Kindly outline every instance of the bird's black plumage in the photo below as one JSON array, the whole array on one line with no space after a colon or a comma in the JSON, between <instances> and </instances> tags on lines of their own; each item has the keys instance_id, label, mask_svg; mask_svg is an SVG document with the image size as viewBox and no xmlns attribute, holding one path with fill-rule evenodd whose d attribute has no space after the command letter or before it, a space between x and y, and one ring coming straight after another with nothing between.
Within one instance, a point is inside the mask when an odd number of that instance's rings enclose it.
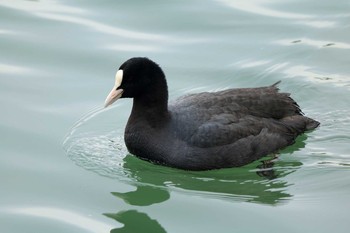
<instances>
[{"instance_id":1,"label":"bird's black plumage","mask_svg":"<svg viewBox=\"0 0 350 233\"><path fill-rule=\"evenodd\" d=\"M122 91L121 98L129 97L133 99L133 107L125 131L125 143L130 152L140 158L172 167L189 170L204 170L242 166L294 143L296 137L306 131L317 127L319 122L304 116L296 102L292 99L288 93L280 93L277 84L265 87L232 89L216 92L206 92L184 96L179 98L168 105L168 94L167 85L164 73L157 64L146 58L132 58L125 62L119 69L124 71L121 85L115 88Z\"/></svg>"}]
</instances>

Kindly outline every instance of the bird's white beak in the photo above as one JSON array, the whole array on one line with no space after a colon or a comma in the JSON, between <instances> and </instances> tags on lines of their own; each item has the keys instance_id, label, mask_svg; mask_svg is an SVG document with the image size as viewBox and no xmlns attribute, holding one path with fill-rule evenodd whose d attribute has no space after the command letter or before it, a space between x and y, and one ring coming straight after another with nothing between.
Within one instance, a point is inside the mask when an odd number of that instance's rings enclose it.
<instances>
[{"instance_id":1,"label":"bird's white beak","mask_svg":"<svg viewBox=\"0 0 350 233\"><path fill-rule=\"evenodd\" d=\"M122 96L124 90L122 89L118 89L120 86L122 82L123 76L123 70L118 70L115 77L115 85L108 95L105 101L105 103L104 107L106 107L112 104Z\"/></svg>"},{"instance_id":2,"label":"bird's white beak","mask_svg":"<svg viewBox=\"0 0 350 233\"><path fill-rule=\"evenodd\" d=\"M112 104L122 96L123 90L124 89L116 89L119 87L113 87L113 88L106 98L104 107L107 107Z\"/></svg>"}]
</instances>

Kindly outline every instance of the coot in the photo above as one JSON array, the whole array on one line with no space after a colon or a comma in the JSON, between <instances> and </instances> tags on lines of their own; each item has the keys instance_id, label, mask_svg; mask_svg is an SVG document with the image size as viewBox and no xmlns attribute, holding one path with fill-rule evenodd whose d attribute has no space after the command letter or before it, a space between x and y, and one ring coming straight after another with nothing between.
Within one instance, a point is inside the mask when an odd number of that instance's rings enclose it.
<instances>
[{"instance_id":1,"label":"coot","mask_svg":"<svg viewBox=\"0 0 350 233\"><path fill-rule=\"evenodd\" d=\"M132 111L126 126L124 138L129 152L142 159L167 166L188 170L205 170L243 166L294 143L297 136L318 126L319 122L304 116L297 103L291 98L289 93L280 93L277 84L265 87L232 89L216 92L205 92L187 95L179 98L168 105L168 90L165 76L160 66L148 58L136 57L128 60L120 66L115 78L115 85L105 101L105 108L120 98L133 98L133 104Z\"/></svg>"}]
</instances>

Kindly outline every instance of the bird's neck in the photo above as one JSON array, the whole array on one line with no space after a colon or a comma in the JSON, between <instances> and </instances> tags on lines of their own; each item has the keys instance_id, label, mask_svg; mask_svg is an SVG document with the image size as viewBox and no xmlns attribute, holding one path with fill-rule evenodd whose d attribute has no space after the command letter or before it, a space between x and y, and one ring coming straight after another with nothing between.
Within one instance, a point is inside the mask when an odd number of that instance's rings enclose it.
<instances>
[{"instance_id":1,"label":"bird's neck","mask_svg":"<svg viewBox=\"0 0 350 233\"><path fill-rule=\"evenodd\" d=\"M168 92L166 82L162 85L159 85L155 88L149 90L141 96L134 97L132 110L129 121L138 120L144 120L153 125L159 125L163 122L167 120L169 114L168 111Z\"/></svg>"}]
</instances>

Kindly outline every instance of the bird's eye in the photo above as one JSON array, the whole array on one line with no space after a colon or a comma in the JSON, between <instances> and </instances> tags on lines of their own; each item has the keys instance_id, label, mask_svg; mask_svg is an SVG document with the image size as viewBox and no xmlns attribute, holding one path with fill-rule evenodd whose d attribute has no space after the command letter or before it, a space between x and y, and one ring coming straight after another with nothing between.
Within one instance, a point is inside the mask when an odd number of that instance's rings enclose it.
<instances>
[{"instance_id":1,"label":"bird's eye","mask_svg":"<svg viewBox=\"0 0 350 233\"><path fill-rule=\"evenodd\" d=\"M115 76L115 86L118 87L121 85L123 78L123 70L118 70Z\"/></svg>"}]
</instances>

